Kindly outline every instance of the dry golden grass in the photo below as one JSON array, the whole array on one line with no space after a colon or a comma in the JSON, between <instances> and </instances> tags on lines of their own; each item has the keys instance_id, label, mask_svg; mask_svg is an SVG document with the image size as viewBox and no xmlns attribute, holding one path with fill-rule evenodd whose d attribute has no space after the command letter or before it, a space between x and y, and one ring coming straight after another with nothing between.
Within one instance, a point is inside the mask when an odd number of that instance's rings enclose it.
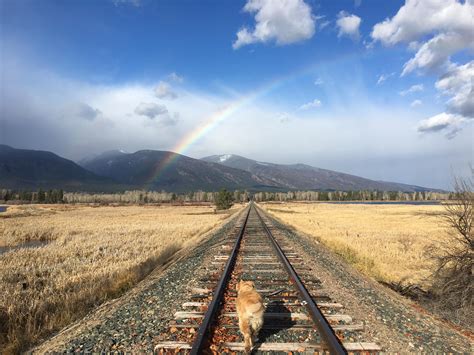
<instances>
[{"instance_id":1,"label":"dry golden grass","mask_svg":"<svg viewBox=\"0 0 474 355\"><path fill-rule=\"evenodd\" d=\"M381 281L428 286L428 279L433 267L426 254L426 247L446 237L446 228L440 220L438 215L444 210L444 206L434 205L389 205L301 203L286 203L284 204L263 204L263 208L283 222L308 235L318 240L340 255L362 272Z\"/></svg>"},{"instance_id":2,"label":"dry golden grass","mask_svg":"<svg viewBox=\"0 0 474 355\"><path fill-rule=\"evenodd\" d=\"M42 247L20 248L0 254L0 347L6 352L17 352L41 337L69 323L87 312L91 307L119 294L139 281L155 267L165 262L176 251L201 239L203 235L240 208L236 206L224 213L215 214L211 206L192 207L152 206L102 207L59 205L30 205L26 206L14 206L0 215L0 246L17 246L34 241L50 241Z\"/></svg>"}]
</instances>

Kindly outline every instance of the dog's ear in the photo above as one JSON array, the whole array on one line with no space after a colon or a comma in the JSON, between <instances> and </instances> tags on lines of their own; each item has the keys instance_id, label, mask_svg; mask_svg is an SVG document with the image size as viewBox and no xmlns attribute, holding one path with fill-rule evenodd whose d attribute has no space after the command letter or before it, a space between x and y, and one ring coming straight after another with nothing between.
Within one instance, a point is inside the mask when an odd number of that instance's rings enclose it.
<instances>
[{"instance_id":1,"label":"dog's ear","mask_svg":"<svg viewBox=\"0 0 474 355\"><path fill-rule=\"evenodd\" d=\"M249 285L253 288L255 288L255 285L253 281L248 281Z\"/></svg>"}]
</instances>

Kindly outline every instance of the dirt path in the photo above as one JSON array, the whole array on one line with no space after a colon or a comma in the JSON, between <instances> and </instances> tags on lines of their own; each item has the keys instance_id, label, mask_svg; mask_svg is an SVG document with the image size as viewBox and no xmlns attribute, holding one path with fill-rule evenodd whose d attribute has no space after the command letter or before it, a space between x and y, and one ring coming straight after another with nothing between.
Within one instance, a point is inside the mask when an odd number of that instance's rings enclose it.
<instances>
[{"instance_id":1,"label":"dirt path","mask_svg":"<svg viewBox=\"0 0 474 355\"><path fill-rule=\"evenodd\" d=\"M117 300L107 303L82 320L71 326L33 350L40 353L50 351L133 351L152 351L161 334L165 333L175 311L180 309L182 303L188 300L189 291L197 277L194 272L204 263L211 258L214 252L213 246L217 245L225 234L232 231L233 220L189 253L181 255L179 260L165 270L156 270L133 290ZM294 247L304 256L334 301L344 305L347 314L351 314L355 320L363 321L366 326L364 333L365 341L373 341L380 345L388 352L426 352L473 353L473 341L448 325L439 321L419 308L416 304L360 274L322 246L281 224L273 220L287 237L294 241Z\"/></svg>"}]
</instances>

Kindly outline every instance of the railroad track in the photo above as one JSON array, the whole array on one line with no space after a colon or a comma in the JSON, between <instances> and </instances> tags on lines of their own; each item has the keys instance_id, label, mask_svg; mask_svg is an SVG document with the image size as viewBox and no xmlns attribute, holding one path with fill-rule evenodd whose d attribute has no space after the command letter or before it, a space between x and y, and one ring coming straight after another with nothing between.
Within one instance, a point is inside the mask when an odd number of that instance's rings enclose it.
<instances>
[{"instance_id":1,"label":"railroad track","mask_svg":"<svg viewBox=\"0 0 474 355\"><path fill-rule=\"evenodd\" d=\"M343 339L350 338L352 333L363 331L364 323L354 323L350 316L342 313L343 305L332 301L329 295L325 294L320 282L306 265L304 260L293 248L283 235L254 204L250 203L244 213L238 218L233 235L226 238L211 263L200 270L199 287L192 288L189 302L183 303L183 311L175 312L175 320L170 323L166 340L156 345L155 352L162 353L218 354L239 352L244 350L243 338L239 332L235 302L236 296L236 285L241 279L254 281L257 289L262 295L265 301L264 324L253 352L276 353L332 353L337 354L378 352L382 350L377 344L365 342L348 342Z\"/></svg>"}]
</instances>

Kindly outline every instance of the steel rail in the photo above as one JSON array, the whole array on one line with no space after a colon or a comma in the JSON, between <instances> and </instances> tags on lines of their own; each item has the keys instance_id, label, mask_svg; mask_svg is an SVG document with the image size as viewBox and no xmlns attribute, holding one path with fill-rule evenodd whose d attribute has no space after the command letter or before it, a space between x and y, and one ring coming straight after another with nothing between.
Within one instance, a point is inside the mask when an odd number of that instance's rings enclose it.
<instances>
[{"instance_id":1,"label":"steel rail","mask_svg":"<svg viewBox=\"0 0 474 355\"><path fill-rule=\"evenodd\" d=\"M283 264L291 279L303 300L308 311L328 347L331 354L347 354L346 350L343 346L326 319L316 304L294 269L271 232L263 220L257 208L254 208L257 214L267 235L271 242L280 260Z\"/></svg>"},{"instance_id":2,"label":"steel rail","mask_svg":"<svg viewBox=\"0 0 474 355\"><path fill-rule=\"evenodd\" d=\"M226 264L225 268L217 286L211 302L204 318L200 325L196 336L193 342L190 354L195 355L201 354L203 348L205 344L206 336L211 326L214 316L220 305L224 291L231 275L241 241L244 234L252 205L251 201L245 219Z\"/></svg>"}]
</instances>

